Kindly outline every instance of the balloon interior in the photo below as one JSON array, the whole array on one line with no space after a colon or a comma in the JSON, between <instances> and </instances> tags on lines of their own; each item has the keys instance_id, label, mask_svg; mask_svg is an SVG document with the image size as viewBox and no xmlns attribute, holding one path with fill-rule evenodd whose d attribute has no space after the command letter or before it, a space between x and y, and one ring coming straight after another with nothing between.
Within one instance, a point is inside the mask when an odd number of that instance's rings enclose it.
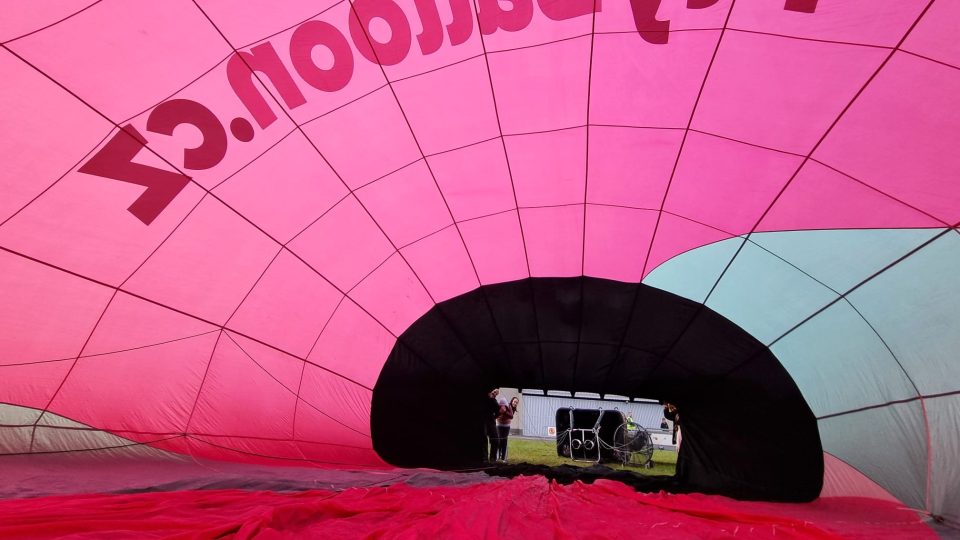
<instances>
[{"instance_id":1,"label":"balloon interior","mask_svg":"<svg viewBox=\"0 0 960 540\"><path fill-rule=\"evenodd\" d=\"M0 536L102 535L131 523L160 534L428 535L471 537L658 534L657 523L688 527L694 537L731 533L749 523L749 535L934 537L939 527L960 527L960 283L960 101L959 3L952 0L340 0L269 2L74 0L40 5L15 1L0 20L0 140L5 162L0 183ZM484 400L498 386L671 402L681 411L683 432L675 477L644 479L487 465ZM653 444L644 428L629 430L623 416L563 408L563 455L588 461L649 462ZM170 504L182 513L180 522L155 514Z\"/></svg>"}]
</instances>

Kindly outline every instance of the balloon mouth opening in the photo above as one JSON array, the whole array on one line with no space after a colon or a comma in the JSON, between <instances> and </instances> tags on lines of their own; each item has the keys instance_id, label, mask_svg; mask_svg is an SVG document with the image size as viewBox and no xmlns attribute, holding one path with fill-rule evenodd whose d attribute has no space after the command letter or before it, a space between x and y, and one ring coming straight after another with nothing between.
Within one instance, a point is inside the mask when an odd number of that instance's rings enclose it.
<instances>
[{"instance_id":1,"label":"balloon mouth opening","mask_svg":"<svg viewBox=\"0 0 960 540\"><path fill-rule=\"evenodd\" d=\"M646 285L585 277L567 278L533 278L483 287L438 304L401 335L388 357L373 392L371 427L374 448L383 460L397 466L455 470L482 467L487 453L484 412L488 392L495 387L550 389L670 401L683 411L683 436L676 475L670 485L658 484L656 490L697 491L758 500L808 501L818 497L823 482L823 453L815 418L796 385L772 352L742 328L701 304Z\"/></svg>"}]
</instances>

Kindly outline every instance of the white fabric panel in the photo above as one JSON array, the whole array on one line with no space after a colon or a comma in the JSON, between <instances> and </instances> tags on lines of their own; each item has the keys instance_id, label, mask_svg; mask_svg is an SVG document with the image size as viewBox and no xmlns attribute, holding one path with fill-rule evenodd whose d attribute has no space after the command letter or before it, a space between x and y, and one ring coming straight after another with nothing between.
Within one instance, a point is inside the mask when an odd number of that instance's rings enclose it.
<instances>
[{"instance_id":1,"label":"white fabric panel","mask_svg":"<svg viewBox=\"0 0 960 540\"><path fill-rule=\"evenodd\" d=\"M0 403L0 425L24 425L33 424L41 414L40 410L12 405L8 404Z\"/></svg>"},{"instance_id":2,"label":"white fabric panel","mask_svg":"<svg viewBox=\"0 0 960 540\"><path fill-rule=\"evenodd\" d=\"M32 427L4 427L2 430L2 436L0 436L0 455L5 454L16 454L29 452Z\"/></svg>"},{"instance_id":3,"label":"white fabric panel","mask_svg":"<svg viewBox=\"0 0 960 540\"><path fill-rule=\"evenodd\" d=\"M40 414L40 410L0 403L0 426L28 426L26 427L0 427L0 454L13 454L29 452L30 441L32 429L31 425L36 421Z\"/></svg>"},{"instance_id":4,"label":"white fabric panel","mask_svg":"<svg viewBox=\"0 0 960 540\"><path fill-rule=\"evenodd\" d=\"M75 429L54 427L38 426L35 434L33 452L58 452L88 450L123 447L137 445L132 441L119 437L103 431L84 429Z\"/></svg>"}]
</instances>

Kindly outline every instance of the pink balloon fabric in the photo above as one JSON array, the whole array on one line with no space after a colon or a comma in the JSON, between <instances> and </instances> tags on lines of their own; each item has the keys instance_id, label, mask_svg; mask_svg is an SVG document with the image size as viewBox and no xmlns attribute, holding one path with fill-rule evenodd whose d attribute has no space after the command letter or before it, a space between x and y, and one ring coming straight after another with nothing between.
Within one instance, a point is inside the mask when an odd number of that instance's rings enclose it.
<instances>
[{"instance_id":1,"label":"pink balloon fabric","mask_svg":"<svg viewBox=\"0 0 960 540\"><path fill-rule=\"evenodd\" d=\"M775 230L955 228L960 220L960 106L960 48L955 37L960 4L949 0L787 0L756 2L725 0L514 0L511 7L495 0L384 0L92 2L75 0L43 4L15 0L0 19L0 145L5 151L0 183L0 402L21 411L19 421L0 415L0 453L70 451L72 442L35 436L56 422L99 431L165 450L216 459L278 463L309 461L333 467L384 467L369 438L372 389L397 336L436 304L485 285L533 277L591 276L635 283L680 254L730 238ZM951 438L938 451L956 452Z\"/></svg>"}]
</instances>

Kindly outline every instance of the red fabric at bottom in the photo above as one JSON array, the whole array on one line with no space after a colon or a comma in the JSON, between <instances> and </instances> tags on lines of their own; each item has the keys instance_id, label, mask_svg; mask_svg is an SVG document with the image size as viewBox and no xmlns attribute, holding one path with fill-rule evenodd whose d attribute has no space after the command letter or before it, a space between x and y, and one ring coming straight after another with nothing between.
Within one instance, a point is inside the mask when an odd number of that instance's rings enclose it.
<instances>
[{"instance_id":1,"label":"red fabric at bottom","mask_svg":"<svg viewBox=\"0 0 960 540\"><path fill-rule=\"evenodd\" d=\"M403 484L373 488L353 488L341 492L315 491L291 493L209 490L113 495L56 496L0 502L0 538L181 538L430 538L520 538L524 540L578 538L611 538L619 540L642 538L777 538L781 539L884 538L937 538L914 512L887 501L855 498L824 498L809 504L787 504L740 502L723 497L699 495L643 494L616 482L600 481L594 484L556 485L540 477L520 477L512 480L459 487L413 488Z\"/></svg>"}]
</instances>

